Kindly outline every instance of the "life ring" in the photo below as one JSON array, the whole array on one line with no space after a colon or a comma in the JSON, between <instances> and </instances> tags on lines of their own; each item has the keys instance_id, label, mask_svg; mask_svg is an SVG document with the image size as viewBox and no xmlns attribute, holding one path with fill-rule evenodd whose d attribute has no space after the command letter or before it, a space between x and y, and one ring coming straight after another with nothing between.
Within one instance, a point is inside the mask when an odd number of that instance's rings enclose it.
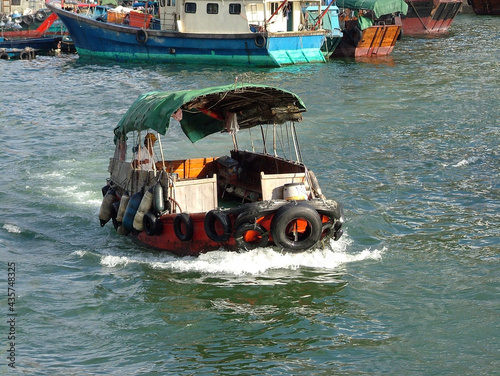
<instances>
[{"instance_id":1,"label":"life ring","mask_svg":"<svg viewBox=\"0 0 500 376\"><path fill-rule=\"evenodd\" d=\"M9 60L10 58L10 57L7 52L2 52L0 55L0 60Z\"/></svg>"},{"instance_id":2,"label":"life ring","mask_svg":"<svg viewBox=\"0 0 500 376\"><path fill-rule=\"evenodd\" d=\"M274 243L280 247L287 251L298 252L306 250L315 245L320 239L322 232L322 224L321 219L317 211L310 206L305 204L299 205L292 203L280 208L275 214L271 223L271 232Z\"/></svg>"},{"instance_id":3,"label":"life ring","mask_svg":"<svg viewBox=\"0 0 500 376\"><path fill-rule=\"evenodd\" d=\"M32 15L28 14L30 15L26 15L22 17L22 22L28 26L31 26L29 25L33 24L34 19Z\"/></svg>"},{"instance_id":4,"label":"life ring","mask_svg":"<svg viewBox=\"0 0 500 376\"><path fill-rule=\"evenodd\" d=\"M189 214L185 213L179 213L174 219L173 226L175 234L179 240L184 241L189 241L193 238L194 230L193 222ZM185 230L183 233L183 226Z\"/></svg>"},{"instance_id":5,"label":"life ring","mask_svg":"<svg viewBox=\"0 0 500 376\"><path fill-rule=\"evenodd\" d=\"M239 248L243 248L249 250L261 247L266 247L268 244L269 236L266 230L260 225L256 223L244 223L239 226L235 232L234 237L237 244Z\"/></svg>"},{"instance_id":6,"label":"life ring","mask_svg":"<svg viewBox=\"0 0 500 376\"><path fill-rule=\"evenodd\" d=\"M35 13L35 17L37 21L42 22L47 18L47 13L43 10L39 10Z\"/></svg>"},{"instance_id":7,"label":"life ring","mask_svg":"<svg viewBox=\"0 0 500 376\"><path fill-rule=\"evenodd\" d=\"M148 40L148 35L145 29L139 29L136 34L136 39L138 43L145 44Z\"/></svg>"},{"instance_id":8,"label":"life ring","mask_svg":"<svg viewBox=\"0 0 500 376\"><path fill-rule=\"evenodd\" d=\"M255 36L254 42L257 47L261 48L265 46L266 44L266 39L264 35L260 34L259 34Z\"/></svg>"},{"instance_id":9,"label":"life ring","mask_svg":"<svg viewBox=\"0 0 500 376\"><path fill-rule=\"evenodd\" d=\"M223 242L228 240L231 234L231 222L228 213L223 211L211 210L206 215L204 221L204 226L205 232L210 239L216 242ZM222 227L223 233L219 235L216 230L216 225L217 221Z\"/></svg>"},{"instance_id":10,"label":"life ring","mask_svg":"<svg viewBox=\"0 0 500 376\"><path fill-rule=\"evenodd\" d=\"M149 212L144 215L143 220L143 225L145 233L150 236L157 235L161 233L162 229L162 224L155 214Z\"/></svg>"}]
</instances>

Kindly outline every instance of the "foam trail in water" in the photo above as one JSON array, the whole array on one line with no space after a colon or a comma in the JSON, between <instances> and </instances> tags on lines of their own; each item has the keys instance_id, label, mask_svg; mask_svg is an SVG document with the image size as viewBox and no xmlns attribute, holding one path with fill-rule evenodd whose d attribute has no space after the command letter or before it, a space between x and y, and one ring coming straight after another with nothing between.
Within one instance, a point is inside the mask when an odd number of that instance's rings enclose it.
<instances>
[{"instance_id":1,"label":"foam trail in water","mask_svg":"<svg viewBox=\"0 0 500 376\"><path fill-rule=\"evenodd\" d=\"M457 164L451 166L454 167L460 167L465 166L469 164L477 162L480 158L481 157L471 157L464 159L457 163Z\"/></svg>"},{"instance_id":2,"label":"foam trail in water","mask_svg":"<svg viewBox=\"0 0 500 376\"><path fill-rule=\"evenodd\" d=\"M134 263L145 264L155 269L163 269L184 272L199 272L216 274L220 273L236 275L260 275L270 270L283 269L294 270L303 267L326 270L334 270L344 264L366 260L380 260L384 250L365 250L358 254L348 254L345 249L351 239L346 239L333 243L325 249L318 249L300 253L281 253L269 248L259 248L254 250L242 252L229 252L222 250L209 252L196 257L178 257L168 254L158 254L145 253L134 255L103 255L100 261L101 265L112 268L123 266Z\"/></svg>"}]
</instances>

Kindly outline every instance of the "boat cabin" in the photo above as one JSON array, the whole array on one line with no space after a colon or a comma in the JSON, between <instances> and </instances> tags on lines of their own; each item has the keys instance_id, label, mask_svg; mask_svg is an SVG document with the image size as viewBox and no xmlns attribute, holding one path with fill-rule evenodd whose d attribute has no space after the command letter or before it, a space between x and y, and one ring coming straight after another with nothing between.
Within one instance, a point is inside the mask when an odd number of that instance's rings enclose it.
<instances>
[{"instance_id":1,"label":"boat cabin","mask_svg":"<svg viewBox=\"0 0 500 376\"><path fill-rule=\"evenodd\" d=\"M173 0L161 0L159 6L159 11L161 30L167 30L178 31L186 33L236 33L261 32L287 32L303 30L306 24L302 8L303 1L293 0L281 2L264 0L251 2L239 0L224 1L220 0L189 0L184 2ZM320 1L310 1L309 5L320 7Z\"/></svg>"}]
</instances>

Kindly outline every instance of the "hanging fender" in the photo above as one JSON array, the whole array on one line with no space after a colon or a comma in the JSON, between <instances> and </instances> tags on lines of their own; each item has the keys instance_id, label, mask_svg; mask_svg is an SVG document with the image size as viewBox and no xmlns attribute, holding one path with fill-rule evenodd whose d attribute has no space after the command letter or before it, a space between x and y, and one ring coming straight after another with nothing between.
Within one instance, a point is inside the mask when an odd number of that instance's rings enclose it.
<instances>
[{"instance_id":1,"label":"hanging fender","mask_svg":"<svg viewBox=\"0 0 500 376\"><path fill-rule=\"evenodd\" d=\"M265 46L266 44L266 38L263 34L259 34L255 36L254 42L257 47L261 48Z\"/></svg>"},{"instance_id":2,"label":"hanging fender","mask_svg":"<svg viewBox=\"0 0 500 376\"><path fill-rule=\"evenodd\" d=\"M162 223L156 215L150 212L149 212L144 215L143 220L143 227L145 232L148 236L159 235L162 231Z\"/></svg>"},{"instance_id":3,"label":"hanging fender","mask_svg":"<svg viewBox=\"0 0 500 376\"><path fill-rule=\"evenodd\" d=\"M234 237L237 244L239 248L243 248L249 250L261 247L266 247L268 244L269 236L267 231L260 225L256 223L244 223L239 226L235 232Z\"/></svg>"},{"instance_id":4,"label":"hanging fender","mask_svg":"<svg viewBox=\"0 0 500 376\"><path fill-rule=\"evenodd\" d=\"M231 222L229 216L227 212L215 210L210 210L206 215L204 221L204 227L206 235L214 242L222 242L226 241L230 238L231 234ZM217 221L223 229L223 234L218 234L216 230L216 225Z\"/></svg>"},{"instance_id":5,"label":"hanging fender","mask_svg":"<svg viewBox=\"0 0 500 376\"><path fill-rule=\"evenodd\" d=\"M189 241L193 238L194 230L193 222L189 214L185 213L179 213L174 219L173 224L174 232L178 239L182 241ZM182 231L184 227L185 231Z\"/></svg>"},{"instance_id":6,"label":"hanging fender","mask_svg":"<svg viewBox=\"0 0 500 376\"><path fill-rule=\"evenodd\" d=\"M275 214L271 223L271 232L274 243L280 247L287 251L296 252L304 251L314 246L320 239L322 232L322 224L320 216L316 210L307 204L299 204L291 203L280 208Z\"/></svg>"},{"instance_id":7,"label":"hanging fender","mask_svg":"<svg viewBox=\"0 0 500 376\"><path fill-rule=\"evenodd\" d=\"M148 35L145 29L139 29L136 34L136 38L137 42L141 44L145 44L148 40Z\"/></svg>"}]
</instances>

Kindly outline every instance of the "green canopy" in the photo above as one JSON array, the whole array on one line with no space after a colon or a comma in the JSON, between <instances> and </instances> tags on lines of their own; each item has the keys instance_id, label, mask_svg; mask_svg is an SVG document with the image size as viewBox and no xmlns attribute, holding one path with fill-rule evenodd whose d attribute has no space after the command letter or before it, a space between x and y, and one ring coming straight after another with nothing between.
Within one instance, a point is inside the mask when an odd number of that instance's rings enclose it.
<instances>
[{"instance_id":1,"label":"green canopy","mask_svg":"<svg viewBox=\"0 0 500 376\"><path fill-rule=\"evenodd\" d=\"M336 5L340 8L347 8L353 10L357 10L361 9L368 10L372 10L376 18L378 18L383 15L399 12L406 15L408 8L407 3L403 0L336 0Z\"/></svg>"},{"instance_id":2,"label":"green canopy","mask_svg":"<svg viewBox=\"0 0 500 376\"><path fill-rule=\"evenodd\" d=\"M236 117L238 128L248 128L263 124L279 124L289 121L298 121L302 119L301 112L306 111L305 105L299 97L292 93L282 89L261 85L251 84L232 85L213 87L203 89L172 92L152 92L141 95L132 105L114 130L115 139L124 139L127 133L149 129L154 130L163 135L167 132L170 121L170 117L180 109L182 110L181 126L184 133L193 143L213 133L227 131L229 122Z\"/></svg>"}]
</instances>

